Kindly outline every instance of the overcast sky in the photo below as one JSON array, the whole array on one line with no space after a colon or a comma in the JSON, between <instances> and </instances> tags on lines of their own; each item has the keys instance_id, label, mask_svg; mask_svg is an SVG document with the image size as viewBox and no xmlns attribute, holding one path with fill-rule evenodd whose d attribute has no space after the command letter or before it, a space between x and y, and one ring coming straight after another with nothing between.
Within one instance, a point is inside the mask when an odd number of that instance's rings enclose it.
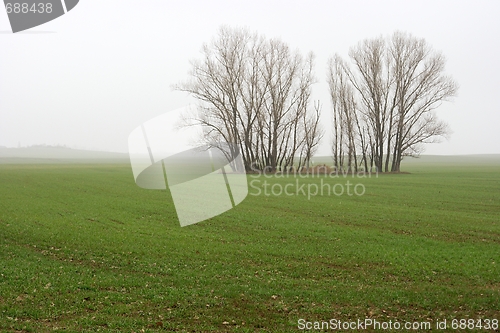
<instances>
[{"instance_id":1,"label":"overcast sky","mask_svg":"<svg viewBox=\"0 0 500 333\"><path fill-rule=\"evenodd\" d=\"M324 127L328 129L331 109L325 78L327 59L336 52L342 55L362 39L389 35L398 29L426 39L434 49L442 51L447 60L446 70L461 86L453 102L444 104L436 111L439 117L448 122L453 132L448 141L426 147L426 154L449 154L500 153L500 100L500 1L269 1L244 1L80 0L79 4L64 16L23 33L12 34L6 12L0 7L0 146L15 147L37 144L62 145L77 148L127 152L128 133L145 121L194 101L185 93L173 91L170 86L188 78L189 60L200 57L202 44L210 41L221 25L242 26L270 37L277 37L305 53L312 51L316 54L315 72L319 81L314 87L314 98L322 101ZM329 154L330 133L326 132L320 154Z\"/></svg>"}]
</instances>

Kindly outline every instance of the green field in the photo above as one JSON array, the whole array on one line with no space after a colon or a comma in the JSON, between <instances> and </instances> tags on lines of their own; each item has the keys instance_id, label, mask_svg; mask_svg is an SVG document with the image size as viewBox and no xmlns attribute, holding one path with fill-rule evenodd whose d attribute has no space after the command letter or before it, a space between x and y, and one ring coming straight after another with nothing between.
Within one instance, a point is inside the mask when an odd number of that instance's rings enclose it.
<instances>
[{"instance_id":1,"label":"green field","mask_svg":"<svg viewBox=\"0 0 500 333\"><path fill-rule=\"evenodd\" d=\"M325 321L335 318L344 321L370 318L382 321L429 321L461 319L500 319L500 162L498 158L451 157L403 162L403 168L409 174L391 174L368 178L299 178L303 184L345 184L346 180L365 187L364 195L305 195L256 196L256 189L237 207L212 219L184 228L180 228L169 191L142 190L135 185L129 165L87 164L0 165L0 332L211 332L298 332L298 320ZM270 178L249 176L249 181L285 185L296 178Z\"/></svg>"}]
</instances>

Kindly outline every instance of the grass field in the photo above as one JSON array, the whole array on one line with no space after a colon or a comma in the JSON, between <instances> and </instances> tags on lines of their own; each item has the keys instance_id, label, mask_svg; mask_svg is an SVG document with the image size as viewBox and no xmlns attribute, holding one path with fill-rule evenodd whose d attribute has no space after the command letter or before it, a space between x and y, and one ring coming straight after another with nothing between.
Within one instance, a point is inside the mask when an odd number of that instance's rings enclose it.
<instances>
[{"instance_id":1,"label":"grass field","mask_svg":"<svg viewBox=\"0 0 500 333\"><path fill-rule=\"evenodd\" d=\"M500 319L500 164L498 159L473 161L465 158L459 161L432 160L404 163L403 167L409 174L395 174L349 179L352 184L364 184L364 195L319 195L265 196L250 188L250 195L237 207L212 219L182 229L179 225L169 192L141 189L135 185L129 165L46 164L42 165L0 165L0 332L158 332L281 332L298 331L298 320L314 321L372 319L383 321L429 321L461 319ZM249 176L249 180L284 185L296 179ZM300 178L305 185L323 181L329 184L346 183L344 178Z\"/></svg>"}]
</instances>

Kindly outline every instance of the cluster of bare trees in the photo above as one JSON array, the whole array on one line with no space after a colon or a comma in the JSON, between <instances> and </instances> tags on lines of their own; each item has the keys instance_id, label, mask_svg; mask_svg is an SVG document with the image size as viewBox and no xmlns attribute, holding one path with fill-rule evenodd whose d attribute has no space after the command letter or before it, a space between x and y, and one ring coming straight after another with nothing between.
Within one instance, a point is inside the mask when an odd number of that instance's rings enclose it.
<instances>
[{"instance_id":1,"label":"cluster of bare trees","mask_svg":"<svg viewBox=\"0 0 500 333\"><path fill-rule=\"evenodd\" d=\"M229 154L241 153L247 170L269 168L276 170L286 170L291 167L309 166L309 161L317 149L323 133L319 123L321 107L319 103L311 103L311 88L315 80L313 72L314 54L303 55L278 39L269 39L247 30L222 27L213 41L203 46L201 60L192 61L191 80L178 85L176 89L188 92L200 102L199 111L191 120L191 124L201 124L205 128L204 143L216 148L232 147ZM447 125L435 117L434 111L442 102L455 95L458 86L453 79L444 74L445 58L422 40L405 33L396 32L389 38L366 39L350 49L348 62L336 54L328 62L328 81L333 111L333 137L332 148L334 167L355 171L359 169L398 172L403 157L419 155L423 143L434 142L448 133Z\"/></svg>"},{"instance_id":2,"label":"cluster of bare trees","mask_svg":"<svg viewBox=\"0 0 500 333\"><path fill-rule=\"evenodd\" d=\"M291 50L287 44L277 39L268 39L244 29L237 29L222 27L217 36L211 43L203 46L203 59L192 62L191 80L178 85L176 89L188 92L201 102L198 114L191 119L193 123L202 124L206 131L203 140L212 147L234 147L241 153L247 170L254 169L271 168L275 170L286 170L295 164L306 165L316 150L323 134L319 124L321 106L317 103L311 106L311 87L315 80L313 72L314 55L311 53L304 57L300 52Z\"/></svg>"},{"instance_id":3,"label":"cluster of bare trees","mask_svg":"<svg viewBox=\"0 0 500 333\"><path fill-rule=\"evenodd\" d=\"M370 170L374 167L379 171L400 171L400 165L403 157L418 155L423 143L434 142L448 133L446 124L438 120L433 111L442 102L455 95L458 85L449 77L444 74L445 59L441 54L431 49L423 39L418 39L408 34L397 32L388 39L380 38L364 40L349 50L350 64L337 55L330 59L328 67L328 80L333 108L333 136L332 149L335 167L356 171L360 165L366 170Z\"/></svg>"}]
</instances>

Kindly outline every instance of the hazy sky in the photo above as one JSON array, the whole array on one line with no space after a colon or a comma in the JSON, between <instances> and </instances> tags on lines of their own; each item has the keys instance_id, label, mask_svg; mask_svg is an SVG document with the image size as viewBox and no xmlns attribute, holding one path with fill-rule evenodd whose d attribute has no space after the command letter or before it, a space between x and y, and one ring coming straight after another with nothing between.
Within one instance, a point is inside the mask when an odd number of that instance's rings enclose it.
<instances>
[{"instance_id":1,"label":"hazy sky","mask_svg":"<svg viewBox=\"0 0 500 333\"><path fill-rule=\"evenodd\" d=\"M329 122L331 109L325 77L327 59L336 52L347 56L348 49L363 39L391 34L398 29L426 39L434 48L443 52L447 59L447 71L460 85L459 93L452 103L445 103L436 111L439 117L448 122L453 132L449 140L425 148L428 154L500 153L500 102L499 98L500 80L500 1L269 1L245 1L81 0L74 9L58 19L22 33L12 34L5 9L0 8L0 146L16 147L37 144L64 144L70 147L127 152L128 133L145 121L193 101L186 93L173 91L171 85L188 78L189 60L200 57L201 44L211 41L220 25L242 26L270 37L278 37L304 53L312 51L316 54L315 72L319 81L314 87L314 98L323 102L323 122ZM320 153L329 154L330 133L326 132Z\"/></svg>"}]
</instances>

